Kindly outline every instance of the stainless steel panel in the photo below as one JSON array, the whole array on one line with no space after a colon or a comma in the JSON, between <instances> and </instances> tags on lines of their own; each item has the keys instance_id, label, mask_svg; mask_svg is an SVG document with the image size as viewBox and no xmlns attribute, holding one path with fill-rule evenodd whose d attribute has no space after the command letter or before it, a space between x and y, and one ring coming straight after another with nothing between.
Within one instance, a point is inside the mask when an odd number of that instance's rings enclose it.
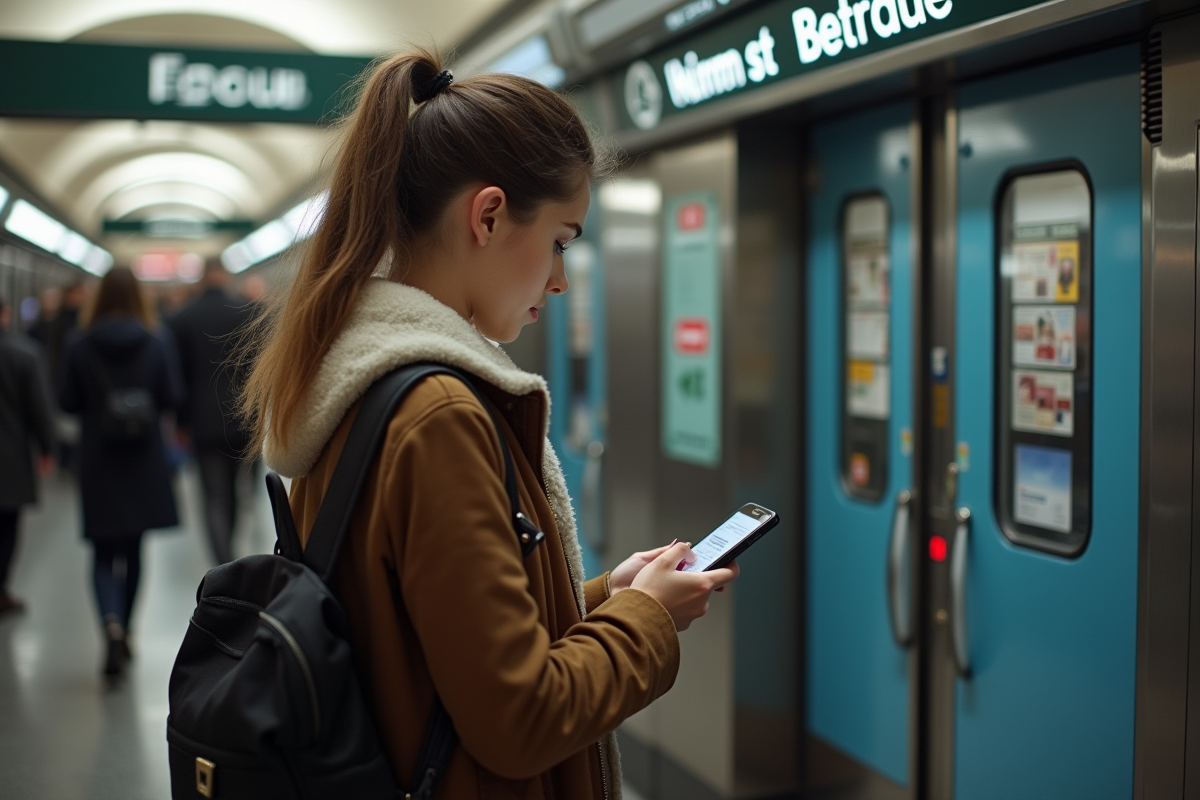
<instances>
[{"instance_id":1,"label":"stainless steel panel","mask_svg":"<svg viewBox=\"0 0 1200 800\"><path fill-rule=\"evenodd\" d=\"M1200 18L1192 17L1163 24L1163 139L1150 156L1150 257L1146 269L1143 318L1142 467L1143 526L1139 570L1139 616L1135 764L1135 797L1184 797L1185 783L1195 792L1196 773L1189 770L1185 781L1186 738L1189 717L1197 713L1196 698L1189 696L1189 611L1192 574L1194 436L1195 432L1196 320L1197 119L1200 115L1200 51Z\"/></svg>"},{"instance_id":2,"label":"stainless steel panel","mask_svg":"<svg viewBox=\"0 0 1200 800\"><path fill-rule=\"evenodd\" d=\"M681 667L674 689L658 702L658 744L665 755L726 797L734 795L734 605L738 592L737 586L713 599L708 615L681 636ZM734 408L731 378L734 362L732 304L726 302L722 309L723 348L721 465L714 469L667 459L656 438L653 442L656 466L655 541L664 544L675 538L695 542L735 510L732 490L734 441ZM700 191L713 192L719 205L719 234L723 298L735 298L737 289L734 261L736 218L735 193L737 146L733 134L724 134L708 141L659 153L655 158L655 173L661 184L664 198ZM660 336L656 334L643 340L642 347L656 351ZM657 324L660 312L656 306L653 318Z\"/></svg>"},{"instance_id":3,"label":"stainless steel panel","mask_svg":"<svg viewBox=\"0 0 1200 800\"><path fill-rule=\"evenodd\" d=\"M655 522L657 489L655 462L659 438L658 348L658 275L660 268L660 225L661 189L649 163L642 163L601 186L594 201L600 204L602 262L605 266L605 291L608 425L605 459L606 568L611 568L633 552L650 549L663 538ZM657 743L658 708L654 705L629 719L622 728L651 748Z\"/></svg>"}]
</instances>

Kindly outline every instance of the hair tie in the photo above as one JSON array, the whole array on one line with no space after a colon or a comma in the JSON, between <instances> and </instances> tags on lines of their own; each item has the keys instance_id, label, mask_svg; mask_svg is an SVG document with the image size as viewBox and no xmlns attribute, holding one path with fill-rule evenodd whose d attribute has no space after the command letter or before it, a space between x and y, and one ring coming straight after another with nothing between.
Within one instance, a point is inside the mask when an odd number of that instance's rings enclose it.
<instances>
[{"instance_id":1,"label":"hair tie","mask_svg":"<svg viewBox=\"0 0 1200 800\"><path fill-rule=\"evenodd\" d=\"M424 103L434 98L453 82L453 74L448 70L443 70L431 81L419 102Z\"/></svg>"}]
</instances>

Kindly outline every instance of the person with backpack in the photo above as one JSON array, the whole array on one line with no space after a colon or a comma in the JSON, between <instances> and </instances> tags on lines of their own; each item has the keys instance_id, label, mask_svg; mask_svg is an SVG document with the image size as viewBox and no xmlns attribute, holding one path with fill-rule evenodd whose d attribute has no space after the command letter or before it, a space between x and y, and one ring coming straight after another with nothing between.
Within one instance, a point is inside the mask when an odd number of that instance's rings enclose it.
<instances>
[{"instance_id":1,"label":"person with backpack","mask_svg":"<svg viewBox=\"0 0 1200 800\"><path fill-rule=\"evenodd\" d=\"M174 410L180 402L180 382L171 349L157 334L152 308L132 271L125 267L113 267L103 276L91 304L81 316L81 332L65 348L58 392L61 409L81 417L80 490L84 536L93 546L93 585L106 643L103 673L110 678L121 675L130 656L127 633L140 578L141 544L145 530L178 525L178 516L160 423L161 414Z\"/></svg>"},{"instance_id":2,"label":"person with backpack","mask_svg":"<svg viewBox=\"0 0 1200 800\"><path fill-rule=\"evenodd\" d=\"M495 342L509 342L538 317L547 295L567 291L562 253L581 234L592 182L603 168L584 124L567 100L537 82L507 74L482 74L456 82L434 54L416 51L382 60L364 83L342 144L324 214L281 306L267 316L241 402L268 466L293 479L290 501L301 543L307 540L369 387L402 365L445 364L469 376L433 375L414 386L392 415L368 469L331 577L331 588L345 613L356 672L397 785L417 787L427 731L442 708L458 738L433 797L460 800L491 798L603 800L620 797L621 781L614 732L620 723L670 690L679 667L678 633L707 611L710 594L736 578L736 567L700 573L676 571L694 556L684 542L633 555L610 573L585 581L573 512L556 456L546 437L551 404L543 378L518 369ZM197 758L197 775L210 768L219 791L222 767L213 759ZM261 625L254 641L285 641ZM519 504L516 537L508 481ZM333 688L313 685L315 701ZM429 797L427 785L411 796Z\"/></svg>"}]
</instances>

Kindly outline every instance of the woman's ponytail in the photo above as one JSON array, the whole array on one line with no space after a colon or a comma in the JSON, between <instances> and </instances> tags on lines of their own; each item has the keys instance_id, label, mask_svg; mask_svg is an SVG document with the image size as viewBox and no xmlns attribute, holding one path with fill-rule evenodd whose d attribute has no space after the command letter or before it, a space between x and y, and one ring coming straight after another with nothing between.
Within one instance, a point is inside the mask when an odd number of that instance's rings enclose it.
<instances>
[{"instance_id":1,"label":"woman's ponytail","mask_svg":"<svg viewBox=\"0 0 1200 800\"><path fill-rule=\"evenodd\" d=\"M587 130L569 103L547 87L517 76L485 73L454 84L435 54L421 50L381 60L364 80L354 113L347 120L323 219L306 247L293 283L279 307L249 333L247 357L253 364L240 398L240 409L252 432L251 455L257 455L268 436L285 448L289 421L311 383L326 352L343 327L367 281L388 261L387 277L397 280L407 265L414 236L432 228L453 196L476 180L503 188L515 219L531 217L542 202L569 200L591 179L596 159ZM256 353L254 340L264 342Z\"/></svg>"}]
</instances>

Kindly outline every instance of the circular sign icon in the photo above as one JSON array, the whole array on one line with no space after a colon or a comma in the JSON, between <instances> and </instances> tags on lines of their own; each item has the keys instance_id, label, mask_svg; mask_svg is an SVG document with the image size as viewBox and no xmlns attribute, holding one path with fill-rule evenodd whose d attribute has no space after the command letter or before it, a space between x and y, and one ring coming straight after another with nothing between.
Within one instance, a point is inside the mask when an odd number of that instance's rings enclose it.
<instances>
[{"instance_id":1,"label":"circular sign icon","mask_svg":"<svg viewBox=\"0 0 1200 800\"><path fill-rule=\"evenodd\" d=\"M662 110L662 89L653 67L645 61L637 61L630 65L625 76L624 91L626 108L631 120L639 129L650 130L657 126L661 118Z\"/></svg>"}]
</instances>

